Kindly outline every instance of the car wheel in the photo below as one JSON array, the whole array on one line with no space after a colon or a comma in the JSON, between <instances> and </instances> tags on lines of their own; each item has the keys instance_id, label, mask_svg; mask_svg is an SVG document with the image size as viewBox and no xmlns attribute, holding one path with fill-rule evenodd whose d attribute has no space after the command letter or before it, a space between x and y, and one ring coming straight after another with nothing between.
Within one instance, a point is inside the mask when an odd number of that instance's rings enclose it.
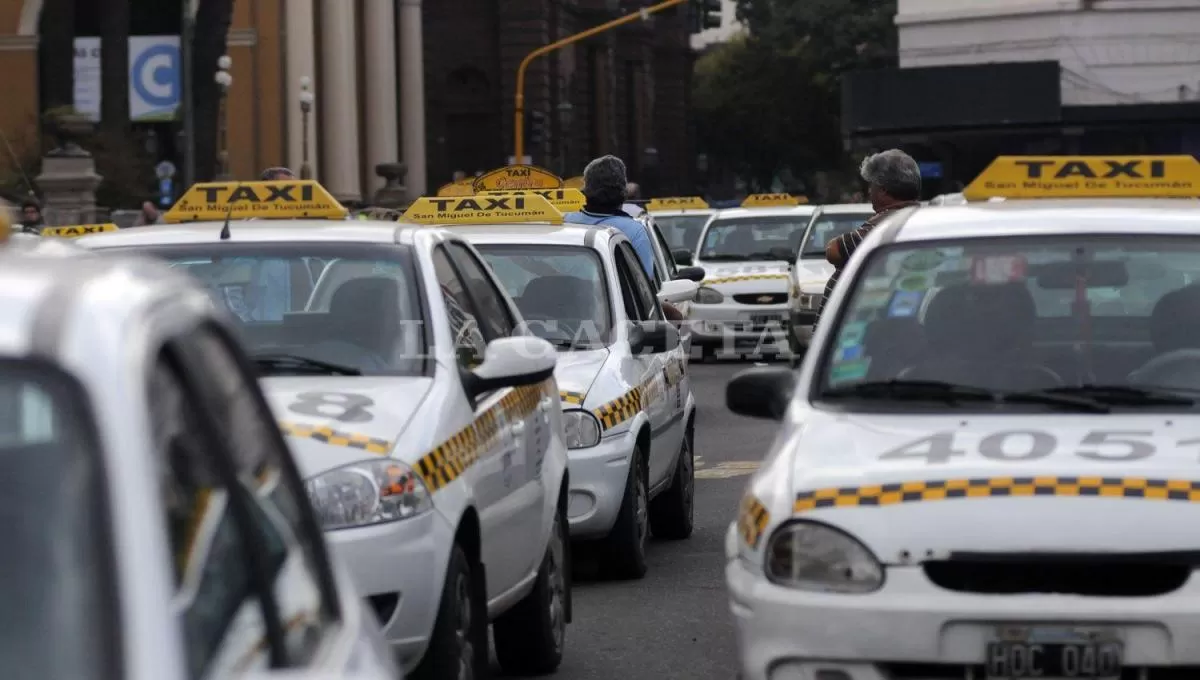
<instances>
[{"instance_id":1,"label":"car wheel","mask_svg":"<svg viewBox=\"0 0 1200 680\"><path fill-rule=\"evenodd\" d=\"M520 602L492 623L497 658L506 675L541 675L555 672L562 662L570 594L567 533L567 518L560 507L556 512L549 542L533 590Z\"/></svg>"},{"instance_id":2,"label":"car wheel","mask_svg":"<svg viewBox=\"0 0 1200 680\"><path fill-rule=\"evenodd\" d=\"M694 527L694 485L693 426L689 423L681 447L671 486L652 501L650 508L650 526L655 537L668 540L682 540L690 537Z\"/></svg>"},{"instance_id":3,"label":"car wheel","mask_svg":"<svg viewBox=\"0 0 1200 680\"><path fill-rule=\"evenodd\" d=\"M412 675L415 680L439 680L445 678L460 680L475 680L485 677L489 665L486 606L475 569L457 542L452 549L434 628L426 652Z\"/></svg>"},{"instance_id":4,"label":"car wheel","mask_svg":"<svg viewBox=\"0 0 1200 680\"><path fill-rule=\"evenodd\" d=\"M643 455L640 445L632 454L623 498L616 521L606 540L606 548L604 558L608 572L614 578L632 580L643 578L646 572L646 543L649 532L648 511L648 492L641 468Z\"/></svg>"}]
</instances>

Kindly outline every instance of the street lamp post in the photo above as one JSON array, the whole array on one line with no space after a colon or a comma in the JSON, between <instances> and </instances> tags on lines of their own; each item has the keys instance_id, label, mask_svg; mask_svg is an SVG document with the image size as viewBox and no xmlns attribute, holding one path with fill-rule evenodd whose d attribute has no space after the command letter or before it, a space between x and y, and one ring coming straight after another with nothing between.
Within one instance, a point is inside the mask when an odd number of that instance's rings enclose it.
<instances>
[{"instance_id":1,"label":"street lamp post","mask_svg":"<svg viewBox=\"0 0 1200 680\"><path fill-rule=\"evenodd\" d=\"M227 95L233 80L230 70L232 66L232 59L227 55L222 55L217 62L218 69L215 75L215 81L221 90L219 104L219 128L218 157L219 171L217 179L221 181L230 181L229 157L227 139Z\"/></svg>"},{"instance_id":2,"label":"street lamp post","mask_svg":"<svg viewBox=\"0 0 1200 680\"><path fill-rule=\"evenodd\" d=\"M302 179L312 179L312 169L309 156L309 117L312 110L315 97L311 89L312 85L311 78L305 76L300 79L301 91L299 95L299 99L302 116L302 163L300 173Z\"/></svg>"}]
</instances>

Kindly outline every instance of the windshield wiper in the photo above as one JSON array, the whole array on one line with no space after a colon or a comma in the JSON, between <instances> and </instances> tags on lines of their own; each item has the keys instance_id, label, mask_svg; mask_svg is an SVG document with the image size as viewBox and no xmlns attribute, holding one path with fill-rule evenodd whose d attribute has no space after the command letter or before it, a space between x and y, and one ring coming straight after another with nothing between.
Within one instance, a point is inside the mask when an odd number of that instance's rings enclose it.
<instances>
[{"instance_id":1,"label":"windshield wiper","mask_svg":"<svg viewBox=\"0 0 1200 680\"><path fill-rule=\"evenodd\" d=\"M1172 392L1172 388L1142 387L1119 385L1088 385L1054 387L1042 391L1043 393L1084 397L1100 403L1117 406L1191 406L1195 404L1195 399Z\"/></svg>"},{"instance_id":2,"label":"windshield wiper","mask_svg":"<svg viewBox=\"0 0 1200 680\"><path fill-rule=\"evenodd\" d=\"M1103 403L1080 396L1054 394L1045 391L1031 392L1000 392L983 388L938 381L893 379L884 381L871 381L827 390L819 395L824 398L855 398L903 401L933 401L954 404L965 402L985 402L1022 404L1040 404L1067 408L1079 411L1098 413L1107 413L1111 410Z\"/></svg>"},{"instance_id":3,"label":"windshield wiper","mask_svg":"<svg viewBox=\"0 0 1200 680\"><path fill-rule=\"evenodd\" d=\"M333 375L356 376L362 375L362 371L354 367L321 361L298 355L279 353L281 354L259 354L251 355L251 360L261 368L271 371L279 370L284 371L299 371Z\"/></svg>"}]
</instances>

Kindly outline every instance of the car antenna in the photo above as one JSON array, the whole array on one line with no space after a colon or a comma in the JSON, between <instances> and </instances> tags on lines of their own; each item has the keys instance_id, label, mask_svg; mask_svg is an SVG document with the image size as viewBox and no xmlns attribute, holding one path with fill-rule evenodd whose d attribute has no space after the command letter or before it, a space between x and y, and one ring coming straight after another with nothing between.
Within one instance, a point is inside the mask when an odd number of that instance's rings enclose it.
<instances>
[{"instance_id":1,"label":"car antenna","mask_svg":"<svg viewBox=\"0 0 1200 680\"><path fill-rule=\"evenodd\" d=\"M231 218L235 203L231 201L229 206L223 226L219 236L220 240L229 240L231 236L230 228ZM235 192L242 187L240 183L235 188Z\"/></svg>"}]
</instances>

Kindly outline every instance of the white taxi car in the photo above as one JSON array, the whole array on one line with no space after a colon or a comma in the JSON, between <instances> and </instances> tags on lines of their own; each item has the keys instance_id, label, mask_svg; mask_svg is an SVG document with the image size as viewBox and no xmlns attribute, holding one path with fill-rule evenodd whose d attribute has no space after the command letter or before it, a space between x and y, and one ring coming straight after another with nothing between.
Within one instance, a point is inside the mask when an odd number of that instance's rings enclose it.
<instances>
[{"instance_id":1,"label":"white taxi car","mask_svg":"<svg viewBox=\"0 0 1200 680\"><path fill-rule=\"evenodd\" d=\"M748 197L741 208L720 211L708 222L701 235L695 262L705 273L692 313L693 344L700 345L704 359L711 359L720 350L741 354L779 354L787 351L788 303L790 284L789 270L814 210L812 205L802 205L794 196L762 194Z\"/></svg>"},{"instance_id":2,"label":"white taxi car","mask_svg":"<svg viewBox=\"0 0 1200 680\"><path fill-rule=\"evenodd\" d=\"M825 247L829 241L862 226L875 212L870 204L830 204L816 207L803 238L791 271L791 286L788 300L789 314L789 343L794 357L801 357L810 342L814 323L827 284L835 268L826 260Z\"/></svg>"},{"instance_id":3,"label":"white taxi car","mask_svg":"<svg viewBox=\"0 0 1200 680\"><path fill-rule=\"evenodd\" d=\"M1000 157L966 190L969 206L907 208L881 222L852 258L799 371L755 370L736 377L727 390L728 405L737 413L782 419L783 428L761 469L752 477L727 540L727 581L746 680L948 678L1191 678L1200 670L1200 595L1195 524L1200 518L1200 285L1200 165L1193 157ZM974 203L999 193L1010 201Z\"/></svg>"},{"instance_id":4,"label":"white taxi car","mask_svg":"<svg viewBox=\"0 0 1200 680\"><path fill-rule=\"evenodd\" d=\"M212 308L204 291L179 273L153 262L99 256L86 250L49 246L0 253L0 307L0 471L0 537L6 549L0 595L6 621L0 676L7 678L174 680L235 677L322 680L329 677L393 680L399 672L369 607L359 598L346 568L330 557L298 471L244 355L232 340L230 319Z\"/></svg>"},{"instance_id":5,"label":"white taxi car","mask_svg":"<svg viewBox=\"0 0 1200 680\"><path fill-rule=\"evenodd\" d=\"M709 220L717 211L709 206L702 197L664 197L649 200L646 205L646 211L652 215L659 226L677 262L682 265L685 261L690 264L698 248L702 231ZM687 257L683 258L683 252L687 252Z\"/></svg>"},{"instance_id":6,"label":"white taxi car","mask_svg":"<svg viewBox=\"0 0 1200 680\"><path fill-rule=\"evenodd\" d=\"M343 221L345 210L314 182L290 181L200 185L189 190L166 217L169 222L194 217L199 221L81 237L78 243L97 250L145 253L180 266L206 285L216 303L236 316L238 334L264 377L263 387L299 460L310 499L334 549L343 557L404 665L415 677L478 676L488 664L488 621L493 621L497 657L512 672L550 672L560 664L571 605L567 569L566 456L552 345L521 330L519 313L470 244L443 231L370 221ZM233 218L255 215L286 218L305 214L326 219L210 220L228 214Z\"/></svg>"},{"instance_id":7,"label":"white taxi car","mask_svg":"<svg viewBox=\"0 0 1200 680\"><path fill-rule=\"evenodd\" d=\"M683 279L665 282L656 295L627 238L615 229L561 225L561 215L530 212L516 222L510 214L469 211L459 218L454 204L445 201L439 210L430 199L419 199L409 211L408 218L442 226L475 245L514 300L530 330L559 348L556 376L566 425L570 484L568 514L572 539L601 539L604 549L597 553L611 575L620 578L641 578L646 572L646 540L651 532L658 538L677 540L690 537L693 527L695 401L691 393L685 355L674 327L664 319L659 301L683 302L695 294L696 283Z\"/></svg>"}]
</instances>

